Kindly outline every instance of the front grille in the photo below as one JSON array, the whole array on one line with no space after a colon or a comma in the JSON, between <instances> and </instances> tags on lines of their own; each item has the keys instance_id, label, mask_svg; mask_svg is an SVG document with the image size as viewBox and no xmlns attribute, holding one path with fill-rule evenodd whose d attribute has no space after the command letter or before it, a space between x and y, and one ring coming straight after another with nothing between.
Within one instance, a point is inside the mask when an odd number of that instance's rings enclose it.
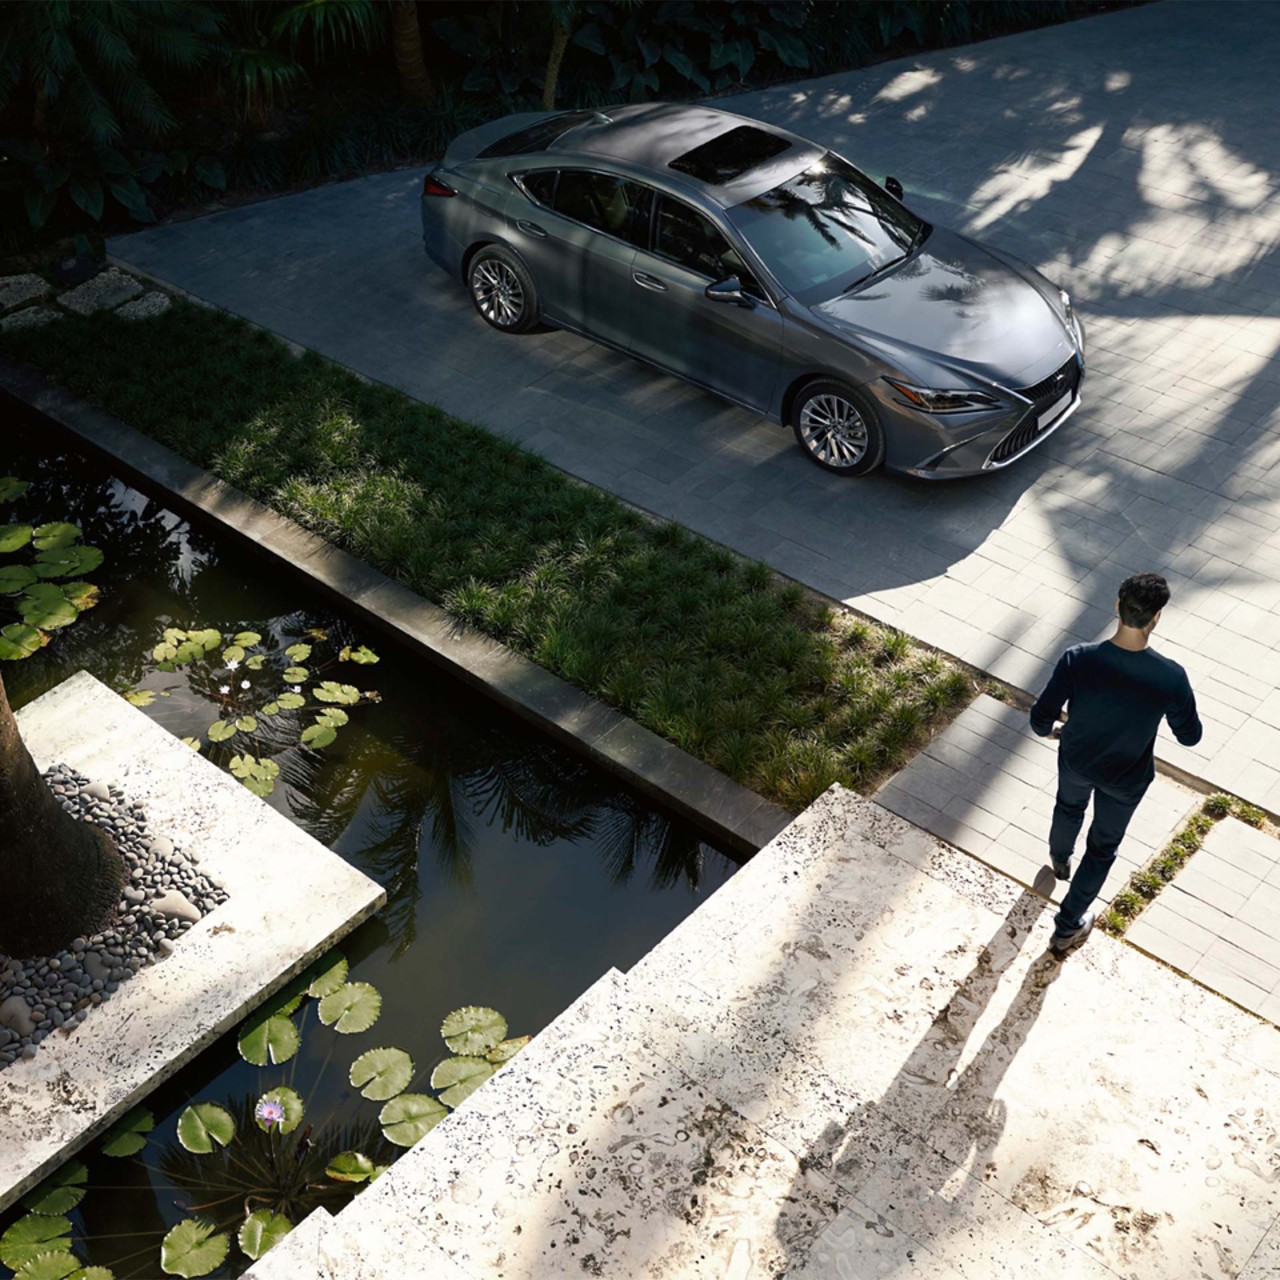
<instances>
[{"instance_id":1,"label":"front grille","mask_svg":"<svg viewBox=\"0 0 1280 1280\"><path fill-rule=\"evenodd\" d=\"M1018 426L997 445L989 459L994 463L1005 461L1029 447L1041 433L1038 416L1069 392L1073 397L1078 390L1080 379L1080 366L1074 356L1056 371L1032 386L1018 389L1019 394L1032 401L1032 405Z\"/></svg>"}]
</instances>

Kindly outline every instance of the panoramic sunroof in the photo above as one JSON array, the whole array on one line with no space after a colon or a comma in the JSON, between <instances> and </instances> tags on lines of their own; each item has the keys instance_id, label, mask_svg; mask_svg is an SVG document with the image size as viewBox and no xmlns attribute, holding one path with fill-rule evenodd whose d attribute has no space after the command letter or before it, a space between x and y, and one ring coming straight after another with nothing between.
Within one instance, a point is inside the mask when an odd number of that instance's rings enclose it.
<instances>
[{"instance_id":1,"label":"panoramic sunroof","mask_svg":"<svg viewBox=\"0 0 1280 1280\"><path fill-rule=\"evenodd\" d=\"M728 182L780 154L792 145L788 140L765 130L743 125L728 130L669 162L669 167L713 185Z\"/></svg>"}]
</instances>

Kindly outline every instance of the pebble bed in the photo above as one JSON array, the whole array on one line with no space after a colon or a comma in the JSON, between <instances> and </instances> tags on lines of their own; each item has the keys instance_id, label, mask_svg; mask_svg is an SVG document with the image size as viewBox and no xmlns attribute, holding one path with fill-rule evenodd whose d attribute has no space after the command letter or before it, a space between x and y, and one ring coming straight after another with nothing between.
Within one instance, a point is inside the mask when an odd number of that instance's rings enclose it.
<instances>
[{"instance_id":1,"label":"pebble bed","mask_svg":"<svg viewBox=\"0 0 1280 1280\"><path fill-rule=\"evenodd\" d=\"M92 781L65 765L57 764L43 775L66 812L99 825L111 836L126 866L127 878L115 921L101 933L75 939L69 948L51 956L18 959L0 955L0 1071L21 1058L34 1058L40 1043L56 1030L70 1031L144 967L172 953L176 940L196 922L228 899L223 887L195 867L196 857L176 848L168 838L150 834L142 807L128 802L117 787Z\"/></svg>"}]
</instances>

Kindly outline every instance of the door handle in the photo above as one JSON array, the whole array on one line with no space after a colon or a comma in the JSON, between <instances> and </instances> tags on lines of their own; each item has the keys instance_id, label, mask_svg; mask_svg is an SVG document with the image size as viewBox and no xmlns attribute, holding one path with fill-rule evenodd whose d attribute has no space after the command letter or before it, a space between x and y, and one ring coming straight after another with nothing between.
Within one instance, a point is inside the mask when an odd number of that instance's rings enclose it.
<instances>
[{"instance_id":1,"label":"door handle","mask_svg":"<svg viewBox=\"0 0 1280 1280\"><path fill-rule=\"evenodd\" d=\"M636 283L648 289L656 291L667 291L667 285L659 279L643 272L633 272L633 278Z\"/></svg>"},{"instance_id":2,"label":"door handle","mask_svg":"<svg viewBox=\"0 0 1280 1280\"><path fill-rule=\"evenodd\" d=\"M529 234L539 238L546 238L547 232L535 223L521 219L516 224L519 229Z\"/></svg>"}]
</instances>

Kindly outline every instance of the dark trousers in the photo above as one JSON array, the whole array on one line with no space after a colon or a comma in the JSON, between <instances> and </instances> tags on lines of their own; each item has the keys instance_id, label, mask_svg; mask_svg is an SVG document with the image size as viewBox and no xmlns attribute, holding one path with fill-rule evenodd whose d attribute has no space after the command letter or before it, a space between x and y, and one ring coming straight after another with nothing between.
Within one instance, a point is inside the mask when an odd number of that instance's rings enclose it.
<instances>
[{"instance_id":1,"label":"dark trousers","mask_svg":"<svg viewBox=\"0 0 1280 1280\"><path fill-rule=\"evenodd\" d=\"M1059 751L1059 781L1049 840L1051 856L1055 861L1066 861L1073 853L1091 795L1093 799L1094 814L1086 839L1085 853L1072 878L1061 907L1055 918L1056 933L1067 934L1081 927L1084 913L1094 901L1104 884L1130 820L1145 791L1115 791L1098 786L1073 771Z\"/></svg>"}]
</instances>

